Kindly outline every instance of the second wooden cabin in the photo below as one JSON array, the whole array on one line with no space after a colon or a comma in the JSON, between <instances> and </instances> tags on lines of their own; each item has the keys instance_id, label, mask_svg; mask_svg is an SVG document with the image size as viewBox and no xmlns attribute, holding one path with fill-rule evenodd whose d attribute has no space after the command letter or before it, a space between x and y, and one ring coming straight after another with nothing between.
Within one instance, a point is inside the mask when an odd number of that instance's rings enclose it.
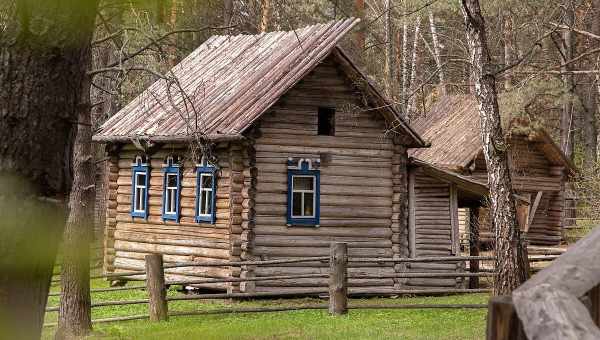
<instances>
[{"instance_id":1,"label":"second wooden cabin","mask_svg":"<svg viewBox=\"0 0 600 340\"><path fill-rule=\"evenodd\" d=\"M514 191L531 202L523 228L528 231L528 238L533 245L552 246L559 245L562 239L564 220L565 194L569 179L574 172L574 167L544 129L527 124L513 118L507 130L510 148L509 159ZM442 168L468 177L481 183L487 183L487 170L481 142L478 105L473 95L456 95L443 97L435 103L427 114L414 122L413 126L423 137L431 142L431 147L426 149L416 149L412 151L412 156ZM490 241L494 238L487 221L488 212L478 213L482 240ZM467 217L469 212L463 211L461 215Z\"/></svg>"}]
</instances>

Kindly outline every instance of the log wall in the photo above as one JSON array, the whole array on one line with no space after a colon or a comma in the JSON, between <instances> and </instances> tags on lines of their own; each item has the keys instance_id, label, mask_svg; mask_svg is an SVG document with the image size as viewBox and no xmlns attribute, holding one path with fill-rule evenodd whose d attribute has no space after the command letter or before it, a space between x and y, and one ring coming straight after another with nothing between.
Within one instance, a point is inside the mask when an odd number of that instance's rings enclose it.
<instances>
[{"instance_id":1,"label":"log wall","mask_svg":"<svg viewBox=\"0 0 600 340\"><path fill-rule=\"evenodd\" d=\"M406 227L406 219L400 210L405 209L405 187L406 151L400 147L395 147L391 138L384 137L386 125L376 112L363 110L361 97L331 62L325 61L278 102L257 124L260 134L254 145L257 174L254 237L252 256L259 259L270 259L328 255L330 243L336 241L349 242L349 256L388 257L400 254L402 246L402 229ZM287 157L320 159L321 187L320 226L286 226L287 186ZM253 275L257 276L308 273L328 273L327 262L293 264L277 267L255 268ZM327 279L298 279L277 281L255 282L255 291L280 291L316 287L326 287ZM335 136L317 136L318 106L335 107ZM375 279L350 280L350 285L360 291L392 289L396 283L390 277ZM394 265L373 263L350 266L350 274L394 274Z\"/></svg>"},{"instance_id":2,"label":"log wall","mask_svg":"<svg viewBox=\"0 0 600 340\"><path fill-rule=\"evenodd\" d=\"M453 193L454 188L448 183L427 175L419 168L411 168L409 188L409 193L412 200L409 219L410 231L410 246L411 256L415 257L450 256L458 254L458 241L457 237L458 221L458 207L456 203L457 198ZM464 278L412 278L407 280L407 285L417 288L430 287L460 287L464 282ZM452 272L464 270L461 263L410 263L408 266L411 272Z\"/></svg>"},{"instance_id":3,"label":"log wall","mask_svg":"<svg viewBox=\"0 0 600 340\"><path fill-rule=\"evenodd\" d=\"M544 191L543 195L530 228L528 236L531 244L552 246L560 243L562 237L564 206L565 180L563 167L552 165L540 150L537 142L530 141L522 136L513 136L510 141L511 145L511 165L513 180L513 187L518 194L530 196L533 203L538 191ZM487 182L487 173L485 161L482 154L475 159L475 169L471 175L480 181ZM482 211L480 218L482 241L489 241L493 234L488 223L483 220L486 212Z\"/></svg>"},{"instance_id":4,"label":"log wall","mask_svg":"<svg viewBox=\"0 0 600 340\"><path fill-rule=\"evenodd\" d=\"M131 164L140 152L131 145L125 145L118 155L111 157L109 167L109 195L105 247L105 272L114 272L144 269L144 255L151 253L162 253L166 263L177 262L215 260L230 260L230 254L237 249L231 245L238 245L239 233L231 232L240 230L241 218L231 218L231 210L241 212L242 199L234 194L236 190L241 191L240 174L244 166L239 161L232 170L231 161L238 161L234 155L241 148L224 144L218 146L215 151L218 162L216 202L216 223L195 223L196 174L194 161L189 160L186 145L166 145L150 156L151 161L150 182L148 203L149 213L148 219L130 216L132 193L132 179ZM180 155L184 160L180 202L181 210L179 223L172 221L163 221L162 216L163 175L161 165L169 154ZM239 276L239 272L226 267L190 267L186 268L167 269L166 274L167 281L193 279L199 277L220 277ZM212 284L205 287L224 289L229 288L228 284ZM238 227L232 229L233 223Z\"/></svg>"}]
</instances>

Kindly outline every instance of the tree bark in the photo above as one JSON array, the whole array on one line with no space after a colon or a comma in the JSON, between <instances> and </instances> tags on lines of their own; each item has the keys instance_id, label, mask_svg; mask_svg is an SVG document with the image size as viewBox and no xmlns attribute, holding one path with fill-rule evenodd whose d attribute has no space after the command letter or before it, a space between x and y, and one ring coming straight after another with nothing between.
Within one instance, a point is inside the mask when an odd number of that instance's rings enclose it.
<instances>
[{"instance_id":1,"label":"tree bark","mask_svg":"<svg viewBox=\"0 0 600 340\"><path fill-rule=\"evenodd\" d=\"M574 121L575 123L573 98L575 97L575 91L576 85L574 79L574 75L567 73L573 69L570 63L561 67L561 71L566 72L563 76L563 80L565 91L568 95L568 97L563 104L560 120L560 126L561 148L568 159L573 159L574 153ZM575 46L573 36L573 30L563 30L562 38L563 42L561 57L561 64L564 64L573 58ZM569 6L564 6L565 10L565 24L573 28L575 18L574 9L571 2Z\"/></svg>"},{"instance_id":2,"label":"tree bark","mask_svg":"<svg viewBox=\"0 0 600 340\"><path fill-rule=\"evenodd\" d=\"M62 250L61 297L57 334L56 339L69 339L82 337L88 334L91 330L90 285L90 260L89 251L92 235L95 195L95 179L94 148L92 142L92 126L91 113L89 109L89 94L81 99L88 98L88 110L82 110L79 116L78 130L75 142L73 157L73 169L74 177L69 202L69 215L64 234ZM90 89L90 83L84 83L84 91Z\"/></svg>"},{"instance_id":3,"label":"tree bark","mask_svg":"<svg viewBox=\"0 0 600 340\"><path fill-rule=\"evenodd\" d=\"M439 86L441 95L445 95L446 93L445 80L445 76L441 60L441 53L442 47L440 44L438 36L435 22L435 18L432 10L430 9L428 14L429 16L430 31L431 31L433 45L434 57L437 69L440 86Z\"/></svg>"},{"instance_id":4,"label":"tree bark","mask_svg":"<svg viewBox=\"0 0 600 340\"><path fill-rule=\"evenodd\" d=\"M395 92L394 70L393 55L394 48L393 47L393 37L391 17L391 13L390 0L385 0L384 6L385 14L385 20L384 27L386 47L385 52L385 66L384 66L386 78L386 86L389 97L392 98L392 96Z\"/></svg>"},{"instance_id":5,"label":"tree bark","mask_svg":"<svg viewBox=\"0 0 600 340\"><path fill-rule=\"evenodd\" d=\"M408 92L409 83L408 74L409 76L408 69L408 27L407 6L406 1L403 1L403 15L402 38L402 48L401 52L402 56L402 79L401 102L403 115L405 120L408 120L407 96Z\"/></svg>"},{"instance_id":6,"label":"tree bark","mask_svg":"<svg viewBox=\"0 0 600 340\"><path fill-rule=\"evenodd\" d=\"M233 0L224 0L223 3L223 21L224 19L223 25L226 27L231 25L233 16Z\"/></svg>"},{"instance_id":7,"label":"tree bark","mask_svg":"<svg viewBox=\"0 0 600 340\"><path fill-rule=\"evenodd\" d=\"M478 0L462 0L462 9L466 30L476 94L479 104L481 132L484 154L488 171L488 182L490 190L490 211L493 229L495 233L496 258L495 262L497 275L494 282L494 295L508 295L526 279L520 236L516 215L516 209L512 191L511 177L508 162L508 155L509 147L504 138L497 98L496 80L487 42L484 19L481 12Z\"/></svg>"},{"instance_id":8,"label":"tree bark","mask_svg":"<svg viewBox=\"0 0 600 340\"><path fill-rule=\"evenodd\" d=\"M579 95L583 108L583 129L584 151L584 161L583 167L589 172L595 171L597 158L597 149L598 145L597 141L598 135L596 117L598 113L598 75L594 76L589 76L589 82L596 86L589 86L589 90L585 90L580 86L577 87L577 93L583 92L583 96ZM592 0L592 15L590 31L596 35L600 35L600 0ZM592 39L590 49L598 48L600 44L597 40Z\"/></svg>"},{"instance_id":9,"label":"tree bark","mask_svg":"<svg viewBox=\"0 0 600 340\"><path fill-rule=\"evenodd\" d=\"M421 21L421 17L417 15L415 24L413 45L412 58L410 81L408 87L410 89L410 93L407 95L413 94L408 99L407 112L409 120L414 114L415 109L416 96L414 93L416 89L417 67L418 60L419 56L418 51L419 44L418 44L420 32Z\"/></svg>"},{"instance_id":10,"label":"tree bark","mask_svg":"<svg viewBox=\"0 0 600 340\"><path fill-rule=\"evenodd\" d=\"M355 41L357 49L360 55L365 47L366 36L365 27L365 0L354 0L354 10L355 16L361 20L355 34Z\"/></svg>"},{"instance_id":11,"label":"tree bark","mask_svg":"<svg viewBox=\"0 0 600 340\"><path fill-rule=\"evenodd\" d=\"M59 213L56 204L48 208L49 201L62 198L67 192L70 180L68 169L74 131L85 93L83 87L90 64L90 45L97 5L96 1L34 1L23 0L6 2L0 5L5 15L0 17L0 26L6 28L0 36L0 134L4 142L0 144L0 179L3 189L0 193L0 220L4 221L0 233L0 325L4 337L20 339L40 338L41 330L57 243L64 221L64 214Z\"/></svg>"},{"instance_id":12,"label":"tree bark","mask_svg":"<svg viewBox=\"0 0 600 340\"><path fill-rule=\"evenodd\" d=\"M265 32L269 29L271 13L272 10L271 5L271 0L261 0L261 15L260 28L260 32Z\"/></svg>"}]
</instances>

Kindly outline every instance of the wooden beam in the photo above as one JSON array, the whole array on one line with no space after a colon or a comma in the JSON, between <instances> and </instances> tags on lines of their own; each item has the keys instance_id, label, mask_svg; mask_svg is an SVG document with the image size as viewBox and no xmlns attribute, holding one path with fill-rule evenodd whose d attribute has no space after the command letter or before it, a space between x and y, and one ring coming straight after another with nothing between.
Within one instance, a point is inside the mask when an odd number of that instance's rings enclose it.
<instances>
[{"instance_id":1,"label":"wooden beam","mask_svg":"<svg viewBox=\"0 0 600 340\"><path fill-rule=\"evenodd\" d=\"M455 183L450 186L450 205L451 227L452 254L457 255L460 253L460 234L459 230L458 209L458 198L457 187Z\"/></svg>"},{"instance_id":2,"label":"wooden beam","mask_svg":"<svg viewBox=\"0 0 600 340\"><path fill-rule=\"evenodd\" d=\"M533 221L535 216L535 214L541 200L542 194L543 196L543 191L538 191L538 192L529 212L529 216L527 222L525 226L524 232L528 232L529 228Z\"/></svg>"},{"instance_id":3,"label":"wooden beam","mask_svg":"<svg viewBox=\"0 0 600 340\"><path fill-rule=\"evenodd\" d=\"M415 202L416 198L415 191L415 168L413 168L409 171L408 182L408 190L409 198L408 196L409 214L409 249L410 257L416 257L416 235L415 212Z\"/></svg>"}]
</instances>

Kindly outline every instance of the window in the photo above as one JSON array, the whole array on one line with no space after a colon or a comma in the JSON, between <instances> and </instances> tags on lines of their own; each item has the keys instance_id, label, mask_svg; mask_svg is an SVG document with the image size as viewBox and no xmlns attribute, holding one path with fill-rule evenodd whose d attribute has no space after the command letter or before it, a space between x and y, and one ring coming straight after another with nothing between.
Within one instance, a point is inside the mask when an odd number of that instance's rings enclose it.
<instances>
[{"instance_id":1,"label":"window","mask_svg":"<svg viewBox=\"0 0 600 340\"><path fill-rule=\"evenodd\" d=\"M216 208L215 204L216 188L216 181L215 176L216 172L216 168L210 164L203 158L202 163L196 167L197 175L196 208L196 222L209 222L214 224L216 219Z\"/></svg>"},{"instance_id":2,"label":"window","mask_svg":"<svg viewBox=\"0 0 600 340\"><path fill-rule=\"evenodd\" d=\"M175 162L173 157L171 156L166 159L166 161L163 167L164 178L163 181L163 203L162 214L163 220L170 220L179 221L180 204L181 168L179 164Z\"/></svg>"},{"instance_id":3,"label":"window","mask_svg":"<svg viewBox=\"0 0 600 340\"><path fill-rule=\"evenodd\" d=\"M149 175L149 168L147 159L141 156L137 156L134 163L132 165L132 198L131 217L140 217L147 218L148 214L148 197Z\"/></svg>"},{"instance_id":4,"label":"window","mask_svg":"<svg viewBox=\"0 0 600 340\"><path fill-rule=\"evenodd\" d=\"M319 170L312 169L312 162L307 159L300 159L297 166L293 166L293 161L288 161L288 194L287 223L289 226L294 225L312 225L319 226L320 198L320 174Z\"/></svg>"},{"instance_id":5,"label":"window","mask_svg":"<svg viewBox=\"0 0 600 340\"><path fill-rule=\"evenodd\" d=\"M322 135L333 136L335 135L335 108L325 107L318 107L318 135Z\"/></svg>"}]
</instances>

